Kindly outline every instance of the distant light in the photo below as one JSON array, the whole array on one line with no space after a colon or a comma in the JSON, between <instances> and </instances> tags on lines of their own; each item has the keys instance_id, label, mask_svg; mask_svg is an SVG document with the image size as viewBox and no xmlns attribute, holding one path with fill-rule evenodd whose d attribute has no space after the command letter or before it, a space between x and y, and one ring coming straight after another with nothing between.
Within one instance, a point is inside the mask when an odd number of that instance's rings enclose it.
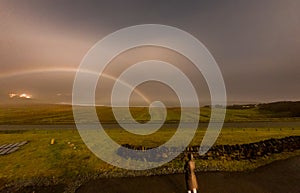
<instances>
[{"instance_id":1,"label":"distant light","mask_svg":"<svg viewBox=\"0 0 300 193\"><path fill-rule=\"evenodd\" d=\"M24 93L18 96L21 98L23 98L30 99L31 97L31 96Z\"/></svg>"},{"instance_id":2,"label":"distant light","mask_svg":"<svg viewBox=\"0 0 300 193\"><path fill-rule=\"evenodd\" d=\"M21 94L11 93L9 95L10 98L16 98L14 97L22 98L31 99L32 96L28 94L24 93Z\"/></svg>"},{"instance_id":3,"label":"distant light","mask_svg":"<svg viewBox=\"0 0 300 193\"><path fill-rule=\"evenodd\" d=\"M14 93L10 93L9 96L11 98L13 98L17 96L18 95Z\"/></svg>"}]
</instances>

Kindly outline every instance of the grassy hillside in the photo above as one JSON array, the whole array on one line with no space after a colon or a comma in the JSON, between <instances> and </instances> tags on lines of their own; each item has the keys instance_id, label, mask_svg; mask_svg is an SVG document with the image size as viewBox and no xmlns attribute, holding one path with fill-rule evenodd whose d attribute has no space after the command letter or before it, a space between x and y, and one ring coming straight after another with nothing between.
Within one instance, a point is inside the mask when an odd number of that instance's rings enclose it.
<instances>
[{"instance_id":1,"label":"grassy hillside","mask_svg":"<svg viewBox=\"0 0 300 193\"><path fill-rule=\"evenodd\" d=\"M72 105L49 105L29 104L27 105L0 105L0 124L74 124L72 109ZM238 105L228 106L225 121L228 122L240 122L263 121L300 121L300 117L296 116L298 111L295 107L295 103L284 103L284 105L276 103L271 104L249 105ZM115 123L115 119L111 107L98 107L96 108L100 122L111 123ZM140 122L147 122L150 118L147 107L132 107L130 110L133 117ZM168 108L166 122L177 122L181 117L180 108ZM207 106L200 109L200 122L208 122L210 118L210 107ZM196 116L190 112L184 115L187 120L193 120ZM117 108L122 114L124 110L123 122L127 120L129 115L125 114L125 108ZM282 108L277 107L278 105Z\"/></svg>"},{"instance_id":2,"label":"grassy hillside","mask_svg":"<svg viewBox=\"0 0 300 193\"><path fill-rule=\"evenodd\" d=\"M300 101L291 102L287 101L283 101L285 102L276 102L272 103L260 104L258 105L258 109L262 112L272 112L274 117L300 117Z\"/></svg>"}]
</instances>

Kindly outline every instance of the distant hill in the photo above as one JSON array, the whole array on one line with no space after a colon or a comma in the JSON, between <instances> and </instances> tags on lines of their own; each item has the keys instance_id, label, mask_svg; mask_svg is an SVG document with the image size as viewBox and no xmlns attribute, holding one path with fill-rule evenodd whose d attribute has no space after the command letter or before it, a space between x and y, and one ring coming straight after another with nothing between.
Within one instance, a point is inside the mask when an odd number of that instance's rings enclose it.
<instances>
[{"instance_id":1,"label":"distant hill","mask_svg":"<svg viewBox=\"0 0 300 193\"><path fill-rule=\"evenodd\" d=\"M71 105L49 104L37 104L27 101L24 103L19 103L0 105L0 124L18 124L16 125L25 124L31 125L40 124L74 124L73 114ZM284 101L286 102L280 102L256 104L232 105L227 107L225 122L244 122L267 121L300 121L300 101L294 102ZM102 123L116 123L111 107L99 106L95 108ZM150 118L149 113L149 109L146 107L130 107L131 114L135 119L137 121L143 123L147 122ZM177 123L180 119L181 115L181 111L179 107L173 107L167 109L166 123ZM209 122L211 110L210 106L200 107L200 122ZM128 121L130 115L126 114L125 108L119 107L118 110L120 113L124 113L124 119L121 121ZM184 115L186 121L193 121L197 115L192 113ZM84 109L86 107L79 107Z\"/></svg>"},{"instance_id":2,"label":"distant hill","mask_svg":"<svg viewBox=\"0 0 300 193\"><path fill-rule=\"evenodd\" d=\"M300 101L284 101L282 102L276 102L270 103L258 104L257 107L262 113L265 112L272 112L275 117L300 117Z\"/></svg>"},{"instance_id":3,"label":"distant hill","mask_svg":"<svg viewBox=\"0 0 300 193\"><path fill-rule=\"evenodd\" d=\"M256 109L262 114L268 115L275 118L275 117L279 118L290 117L300 117L300 101L281 101L277 102L267 103L253 104L233 105L231 105L227 106L227 109L243 110L248 109Z\"/></svg>"},{"instance_id":4,"label":"distant hill","mask_svg":"<svg viewBox=\"0 0 300 193\"><path fill-rule=\"evenodd\" d=\"M257 104L245 104L241 105L233 104L235 105L231 105L227 106L227 109L241 109L239 110L245 109L249 109L256 108Z\"/></svg>"}]
</instances>

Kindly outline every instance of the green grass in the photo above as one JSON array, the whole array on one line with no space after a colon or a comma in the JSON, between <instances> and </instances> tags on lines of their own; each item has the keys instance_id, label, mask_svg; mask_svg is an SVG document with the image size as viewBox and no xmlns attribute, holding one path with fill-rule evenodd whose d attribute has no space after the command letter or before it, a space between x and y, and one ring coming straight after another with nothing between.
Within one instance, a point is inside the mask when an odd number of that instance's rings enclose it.
<instances>
[{"instance_id":1,"label":"green grass","mask_svg":"<svg viewBox=\"0 0 300 193\"><path fill-rule=\"evenodd\" d=\"M77 178L77 177L99 172L111 172L118 171L116 168L105 163L99 159L87 149L76 130L32 130L28 131L0 131L1 144L18 142L26 140L30 142L14 153L0 157L0 179L5 179L5 181L10 181L23 180L43 177L53 179L64 179L64 181L71 181ZM265 129L267 128L255 129L223 129L216 143L219 144L225 144L248 143L273 138L279 138L294 135L300 135L300 128L281 128ZM114 140L120 144L129 143L134 145L155 146L161 144L170 138L174 134L174 129L162 129L152 135L141 137L137 137L134 135L118 129L110 129L106 131ZM294 155L300 155L299 151L292 153L287 153L276 155L266 160L259 160L251 164L249 161L226 161L228 162L209 160L211 161L200 160L197 162L199 168L212 168L217 167L227 171L239 171L254 168L267 163L273 160L285 158ZM200 143L204 133L204 130L199 129L196 134L191 144L195 145ZM165 165L172 167L181 167L182 163L179 159ZM55 138L55 144L50 146L50 139Z\"/></svg>"},{"instance_id":2,"label":"green grass","mask_svg":"<svg viewBox=\"0 0 300 193\"><path fill-rule=\"evenodd\" d=\"M21 179L35 177L56 177L63 176L67 178L90 170L91 169L97 169L96 165L106 168L110 167L97 158L86 148L77 132L72 130L56 131L44 131L41 130L37 131L21 131L18 133L1 133L1 143L10 143L27 140L30 142L14 153L0 157L0 170L1 168L0 178L11 179ZM50 140L54 137L56 141L54 145L50 145Z\"/></svg>"},{"instance_id":3,"label":"green grass","mask_svg":"<svg viewBox=\"0 0 300 193\"><path fill-rule=\"evenodd\" d=\"M196 171L222 171L237 172L241 172L250 171L259 167L262 166L269 164L277 160L281 160L296 156L300 156L300 150L297 150L293 152L283 152L279 154L274 154L268 157L263 157L259 159L250 161L248 160L233 160L227 161L229 160L211 160L207 161L205 160L196 160Z\"/></svg>"},{"instance_id":4,"label":"green grass","mask_svg":"<svg viewBox=\"0 0 300 193\"><path fill-rule=\"evenodd\" d=\"M72 107L71 105L45 105L30 104L26 105L0 105L0 125L7 124L27 124L31 125L40 124L74 124L73 116ZM226 115L225 122L242 122L265 121L300 121L300 117L279 117L274 116L274 113L265 111L263 112L256 108L252 108L248 109L227 109ZM99 119L104 123L116 123L111 107L96 107ZM138 121L141 122L145 122L150 119L148 108L144 107L132 107L130 108L132 116ZM180 118L180 108L168 108L167 113L166 122L177 122ZM208 122L210 118L210 107L202 107L200 110L200 116L199 118L201 122ZM196 115L192 113L188 113L183 116L189 120L194 120ZM124 108L118 108L118 112L119 111L124 114L124 121L128 120L129 115L125 114Z\"/></svg>"},{"instance_id":5,"label":"green grass","mask_svg":"<svg viewBox=\"0 0 300 193\"><path fill-rule=\"evenodd\" d=\"M0 156L0 190L4 183L36 179L34 183L40 183L40 179L47 179L54 183L60 181L65 183L77 181L85 176L100 174L104 176L127 175L128 171L118 169L100 160L92 153L88 149L79 136L77 130L50 129L44 130L33 130L13 131L6 131L0 130L0 144L28 141L30 142L18 150L18 151L8 155ZM261 111L257 108L250 108L246 109L227 109L225 122L244 122L248 125L246 129L238 128L224 128L220 134L216 144L236 144L249 143L272 138L280 138L295 135L300 135L300 127L277 127L272 128L266 125L259 128L255 127L255 122L294 121L300 121L300 117L286 117L274 116L273 112L265 111ZM74 124L72 106L68 105L37 105L30 104L26 105L0 105L0 125L45 125ZM252 162L246 160L238 161L210 160L197 160L197 170L242 171L252 169L279 159L283 159L300 154L300 150L273 155L267 158L262 158ZM155 147L161 145L172 137L176 129L164 128L153 134L144 136L138 136L121 129L107 129L106 131L113 140L120 144L125 144L140 145L150 147ZM102 123L116 123L111 107L96 107L98 116ZM145 122L150 119L148 108L144 107L130 107L131 115L139 122ZM166 122L171 123L177 123L180 118L180 108L168 108ZM199 145L205 133L204 127L198 129L190 145ZM201 107L200 122L208 122L210 118L210 107ZM171 168L176 168L181 172L184 161L176 159L162 167ZM193 120L197 115L190 112L184 115L188 120ZM55 144L50 146L50 139L55 138ZM128 120L128 116L123 113L124 121ZM118 108L118 112L125 112L123 108ZM154 118L160 118L155 115Z\"/></svg>"}]
</instances>

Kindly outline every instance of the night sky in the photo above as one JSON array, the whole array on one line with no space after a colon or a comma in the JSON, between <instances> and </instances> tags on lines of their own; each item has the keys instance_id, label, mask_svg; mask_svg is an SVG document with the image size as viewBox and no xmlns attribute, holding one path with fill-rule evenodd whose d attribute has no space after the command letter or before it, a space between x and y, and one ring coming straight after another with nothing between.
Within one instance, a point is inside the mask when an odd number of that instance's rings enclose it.
<instances>
[{"instance_id":1,"label":"night sky","mask_svg":"<svg viewBox=\"0 0 300 193\"><path fill-rule=\"evenodd\" d=\"M173 26L188 32L200 40L208 49L214 57L222 71L226 86L229 103L242 103L265 102L284 100L300 100L300 0L287 0L217 1L143 1L139 0L101 1L64 1L24 0L20 1L2 0L0 6L0 103L12 102L17 98L30 98L35 101L46 103L71 103L72 87L75 73L85 55L94 44L107 35L122 28L140 24L161 24ZM168 61L182 68L189 76L194 83L202 103L207 103L209 97L205 82L201 76L189 68L189 62L181 56L169 50L151 47L147 47L129 51L112 62L111 66L105 73L111 77L117 77L120 70L134 62L136 56L142 60L155 58ZM133 103L142 104L145 96L150 101L159 99L172 101L177 99L170 89L158 83L147 83L139 87L137 93L133 94ZM114 83L113 79L103 77L103 82L97 90L97 104L108 104L110 88Z\"/></svg>"}]
</instances>

